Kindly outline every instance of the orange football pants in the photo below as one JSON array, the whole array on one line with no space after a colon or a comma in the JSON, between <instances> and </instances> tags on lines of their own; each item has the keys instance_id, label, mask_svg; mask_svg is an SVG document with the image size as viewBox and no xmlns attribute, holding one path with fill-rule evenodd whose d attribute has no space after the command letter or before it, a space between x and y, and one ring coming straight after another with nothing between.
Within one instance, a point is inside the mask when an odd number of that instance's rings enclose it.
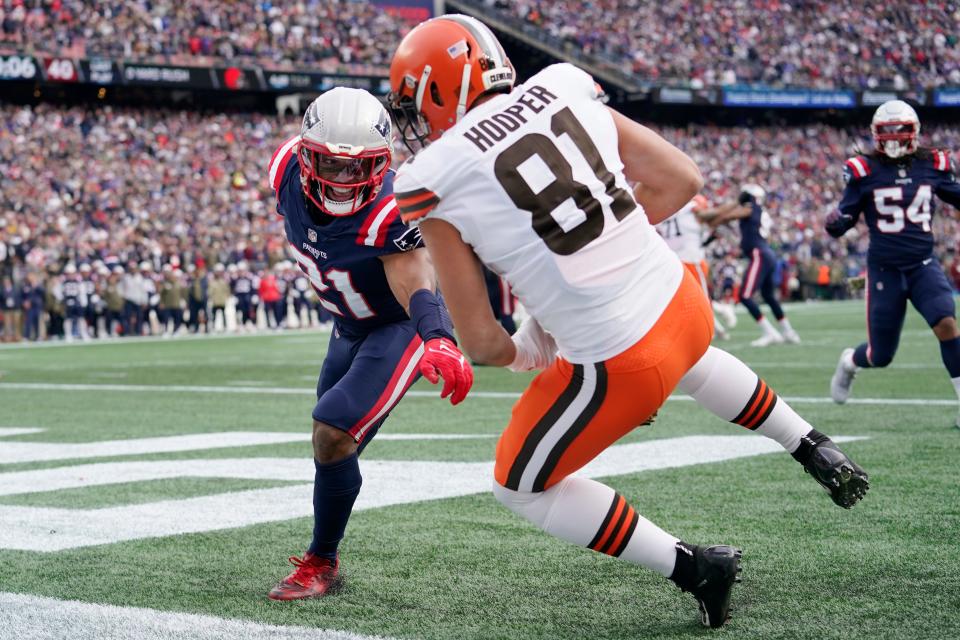
<instances>
[{"instance_id":1,"label":"orange football pants","mask_svg":"<svg viewBox=\"0 0 960 640\"><path fill-rule=\"evenodd\" d=\"M543 491L582 467L623 436L648 420L661 406L684 375L705 353L713 336L713 316L700 282L686 269L681 284L668 306L648 333L627 350L603 362L588 364L573 364L559 357L533 380L513 409L510 421L497 444L495 478L499 484L515 491Z\"/></svg>"},{"instance_id":2,"label":"orange football pants","mask_svg":"<svg viewBox=\"0 0 960 640\"><path fill-rule=\"evenodd\" d=\"M703 291L709 298L708 276L709 278L709 267L706 260L702 260L697 263L689 262L684 262L683 265L694 277L697 282L700 284Z\"/></svg>"}]
</instances>

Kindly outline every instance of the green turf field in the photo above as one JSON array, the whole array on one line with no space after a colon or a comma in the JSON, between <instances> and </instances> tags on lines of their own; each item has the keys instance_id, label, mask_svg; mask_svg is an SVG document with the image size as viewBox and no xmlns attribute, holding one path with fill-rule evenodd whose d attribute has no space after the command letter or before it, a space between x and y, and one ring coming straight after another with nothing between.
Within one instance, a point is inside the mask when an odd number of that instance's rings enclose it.
<instances>
[{"instance_id":1,"label":"green turf field","mask_svg":"<svg viewBox=\"0 0 960 640\"><path fill-rule=\"evenodd\" d=\"M312 393L328 335L313 333L0 349L0 638L38 637L20 633L33 607L3 595L18 594L245 620L257 623L350 632L342 638L372 635L407 638L695 638L715 633L736 638L959 638L960 627L960 489L957 482L960 430L953 428L957 403L932 334L911 310L897 359L889 370L861 373L850 405L839 407L828 402L828 383L841 348L863 339L862 302L794 306L789 312L805 344L757 349L747 346L758 333L742 316L731 342L720 344L745 360L818 429L831 435L866 437L842 446L872 477L866 500L849 512L836 507L786 453L756 453L730 460L620 473L606 480L648 518L691 543L731 543L743 548L743 583L735 590L733 620L717 633L699 627L694 599L646 570L551 539L498 505L483 487L497 437L529 376L479 367L473 397L455 408L433 397L434 388L421 381L395 411L363 456L366 508L355 513L341 549L346 586L338 595L314 602L276 603L265 598L270 587L288 572L287 556L302 553L311 533L309 428ZM624 439L639 452L652 451L656 440L687 436L738 437L747 449L763 439L707 414L690 401L671 399L655 423ZM106 637L104 617L78 617L44 637ZM213 523L191 534L164 534L206 519ZM231 637L281 637L260 627ZM451 497L433 500L423 487L442 487Z\"/></svg>"}]
</instances>

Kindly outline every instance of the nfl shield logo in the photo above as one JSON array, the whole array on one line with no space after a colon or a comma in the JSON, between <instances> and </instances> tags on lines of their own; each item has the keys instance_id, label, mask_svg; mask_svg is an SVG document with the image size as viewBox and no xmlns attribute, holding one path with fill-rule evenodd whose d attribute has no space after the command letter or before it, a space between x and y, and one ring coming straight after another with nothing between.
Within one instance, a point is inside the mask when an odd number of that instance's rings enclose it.
<instances>
[{"instance_id":1,"label":"nfl shield logo","mask_svg":"<svg viewBox=\"0 0 960 640\"><path fill-rule=\"evenodd\" d=\"M316 231L312 229L308 229L307 234L308 240L313 243L317 242L317 235Z\"/></svg>"}]
</instances>

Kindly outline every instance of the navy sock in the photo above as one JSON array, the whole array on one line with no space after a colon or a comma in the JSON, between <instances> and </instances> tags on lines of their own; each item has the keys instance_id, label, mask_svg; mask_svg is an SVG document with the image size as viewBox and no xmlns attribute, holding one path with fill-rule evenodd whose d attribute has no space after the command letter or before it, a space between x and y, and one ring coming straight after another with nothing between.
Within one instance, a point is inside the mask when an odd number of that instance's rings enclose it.
<instances>
[{"instance_id":1,"label":"navy sock","mask_svg":"<svg viewBox=\"0 0 960 640\"><path fill-rule=\"evenodd\" d=\"M943 362L951 378L960 377L960 336L949 340L940 342L940 349Z\"/></svg>"},{"instance_id":2,"label":"navy sock","mask_svg":"<svg viewBox=\"0 0 960 640\"><path fill-rule=\"evenodd\" d=\"M741 302L747 309L750 314L754 319L754 320L758 321L762 318L762 314L758 305L750 298L746 298L741 300Z\"/></svg>"},{"instance_id":3,"label":"navy sock","mask_svg":"<svg viewBox=\"0 0 960 640\"><path fill-rule=\"evenodd\" d=\"M764 296L764 300L770 308L774 316L777 321L783 320L785 315L779 302L773 295L768 296Z\"/></svg>"},{"instance_id":4,"label":"navy sock","mask_svg":"<svg viewBox=\"0 0 960 640\"><path fill-rule=\"evenodd\" d=\"M868 347L868 343L864 343L855 348L853 359L855 365L862 368L869 368L873 365L867 360L866 354Z\"/></svg>"},{"instance_id":5,"label":"navy sock","mask_svg":"<svg viewBox=\"0 0 960 640\"><path fill-rule=\"evenodd\" d=\"M359 467L357 454L355 453L344 459L330 463L320 463L315 460L314 513L315 519L313 539L308 551L312 554L332 559L336 556L338 545L342 538L354 504L362 484L362 478Z\"/></svg>"}]
</instances>

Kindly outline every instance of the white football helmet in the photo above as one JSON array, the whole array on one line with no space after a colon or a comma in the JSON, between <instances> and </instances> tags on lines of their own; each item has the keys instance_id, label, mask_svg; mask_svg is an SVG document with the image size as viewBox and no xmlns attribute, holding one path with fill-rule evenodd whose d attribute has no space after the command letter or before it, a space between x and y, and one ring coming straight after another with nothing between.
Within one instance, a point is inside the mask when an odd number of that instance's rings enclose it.
<instances>
[{"instance_id":1,"label":"white football helmet","mask_svg":"<svg viewBox=\"0 0 960 640\"><path fill-rule=\"evenodd\" d=\"M380 191L383 179L391 163L393 140L392 124L387 111L377 98L362 89L338 87L324 93L311 103L304 116L298 148L301 182L305 195L324 213L334 216L344 216L354 214L375 198Z\"/></svg>"},{"instance_id":2,"label":"white football helmet","mask_svg":"<svg viewBox=\"0 0 960 640\"><path fill-rule=\"evenodd\" d=\"M917 149L920 129L920 121L914 109L904 101L898 100L892 100L884 103L876 110L871 123L871 131L877 150L890 158L897 158L914 153Z\"/></svg>"},{"instance_id":3,"label":"white football helmet","mask_svg":"<svg viewBox=\"0 0 960 640\"><path fill-rule=\"evenodd\" d=\"M758 205L763 206L766 195L765 190L757 184L753 183L742 185L741 192L748 194L753 197Z\"/></svg>"}]
</instances>

